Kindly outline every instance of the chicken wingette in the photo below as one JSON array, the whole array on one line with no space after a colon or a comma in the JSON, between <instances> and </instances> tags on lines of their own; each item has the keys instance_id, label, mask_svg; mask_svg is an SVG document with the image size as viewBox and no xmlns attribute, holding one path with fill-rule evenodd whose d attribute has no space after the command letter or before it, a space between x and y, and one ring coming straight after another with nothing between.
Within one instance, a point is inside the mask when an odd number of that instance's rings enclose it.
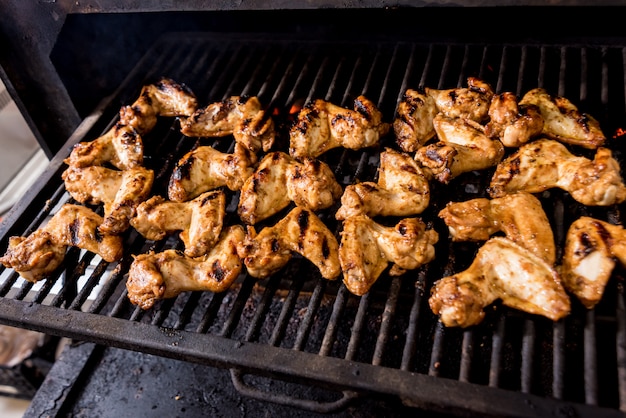
<instances>
[{"instance_id":1,"label":"chicken wingette","mask_svg":"<svg viewBox=\"0 0 626 418\"><path fill-rule=\"evenodd\" d=\"M481 123L486 121L491 100L494 94L492 87L484 81L476 77L467 77L467 87L463 87L447 89L425 88L425 93L433 98L438 112L449 118L461 118L470 120Z\"/></svg>"},{"instance_id":2,"label":"chicken wingette","mask_svg":"<svg viewBox=\"0 0 626 418\"><path fill-rule=\"evenodd\" d=\"M544 119L538 106L530 103L519 103L516 95L511 92L504 92L494 96L489 107L489 121L485 126L485 134L492 139L498 139L507 147L518 147L526 143L541 134L544 126Z\"/></svg>"},{"instance_id":3,"label":"chicken wingette","mask_svg":"<svg viewBox=\"0 0 626 418\"><path fill-rule=\"evenodd\" d=\"M393 128L396 138L396 142L402 151L410 153L414 152L435 136L435 130L433 124L433 120L437 113L437 107L434 98L431 96L412 89L407 89L403 95L396 112L396 117L393 123Z\"/></svg>"}]
</instances>

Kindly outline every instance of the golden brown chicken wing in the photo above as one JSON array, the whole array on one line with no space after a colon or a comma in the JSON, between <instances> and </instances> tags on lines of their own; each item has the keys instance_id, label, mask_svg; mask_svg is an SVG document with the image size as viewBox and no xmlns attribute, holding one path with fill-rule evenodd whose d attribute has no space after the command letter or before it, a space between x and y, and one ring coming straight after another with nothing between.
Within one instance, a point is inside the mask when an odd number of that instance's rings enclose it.
<instances>
[{"instance_id":1,"label":"golden brown chicken wing","mask_svg":"<svg viewBox=\"0 0 626 418\"><path fill-rule=\"evenodd\" d=\"M435 130L433 124L433 120L438 111L433 97L412 89L407 89L398 105L396 113L396 117L393 123L393 128L396 138L396 142L402 151L411 153L415 151L435 136Z\"/></svg>"},{"instance_id":2,"label":"golden brown chicken wing","mask_svg":"<svg viewBox=\"0 0 626 418\"><path fill-rule=\"evenodd\" d=\"M518 147L526 143L541 133L544 126L544 120L542 115L538 106L530 103L519 103L516 94L509 92L504 92L494 96L489 107L489 114L490 120L485 126L485 134L492 139L498 139L507 147Z\"/></svg>"},{"instance_id":3,"label":"golden brown chicken wing","mask_svg":"<svg viewBox=\"0 0 626 418\"><path fill-rule=\"evenodd\" d=\"M494 93L490 85L477 77L467 77L467 87L460 88L444 89L425 88L425 92L435 100L437 111L450 118L460 118L469 119L476 122L483 122L487 119L489 107Z\"/></svg>"}]
</instances>

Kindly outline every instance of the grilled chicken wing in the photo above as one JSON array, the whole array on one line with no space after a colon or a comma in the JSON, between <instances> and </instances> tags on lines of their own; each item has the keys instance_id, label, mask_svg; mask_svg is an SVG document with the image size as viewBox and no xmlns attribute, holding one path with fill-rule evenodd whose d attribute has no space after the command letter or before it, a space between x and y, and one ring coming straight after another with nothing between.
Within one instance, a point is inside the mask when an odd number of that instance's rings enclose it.
<instances>
[{"instance_id":1,"label":"grilled chicken wing","mask_svg":"<svg viewBox=\"0 0 626 418\"><path fill-rule=\"evenodd\" d=\"M541 203L534 195L524 192L519 192L492 199L478 198L462 202L450 202L439 213L439 217L443 219L449 230L451 236L454 241L487 241L494 233L503 232L507 238L528 249L551 265L555 264L556 252L553 231Z\"/></svg>"},{"instance_id":2,"label":"grilled chicken wing","mask_svg":"<svg viewBox=\"0 0 626 418\"><path fill-rule=\"evenodd\" d=\"M93 166L80 168L71 166L62 173L66 189L73 198L79 202L90 204L104 204L104 220L100 226L99 231L106 234L119 234L127 230L130 225L130 219L135 216L137 206L142 202L147 199L151 190L154 177L153 171L142 167L137 167L121 171L99 166Z\"/></svg>"},{"instance_id":3,"label":"grilled chicken wing","mask_svg":"<svg viewBox=\"0 0 626 418\"><path fill-rule=\"evenodd\" d=\"M102 235L97 228L103 223L103 218L85 206L69 204L65 204L49 220L46 224L25 237L14 236L10 237L8 249L0 261L5 267L14 269L27 281L36 282L45 278L59 267L65 257L67 247L74 246L97 254L108 262L118 261L123 255L123 241L121 237L116 235Z\"/></svg>"},{"instance_id":4,"label":"grilled chicken wing","mask_svg":"<svg viewBox=\"0 0 626 418\"><path fill-rule=\"evenodd\" d=\"M375 146L379 143L380 138L388 133L390 125L382 121L382 114L373 102L363 96L358 96L354 102L354 110L341 107L320 99L312 101L301 109L295 123L290 130L290 155L294 157L317 157L333 148L342 147L354 150Z\"/></svg>"},{"instance_id":5,"label":"grilled chicken wing","mask_svg":"<svg viewBox=\"0 0 626 418\"><path fill-rule=\"evenodd\" d=\"M421 213L428 207L430 199L430 188L428 180L414 159L404 153L389 148L380 153L380 163L378 171L378 182L365 182L349 185L345 189L341 198L341 206L337 211L335 216L339 221L358 214L365 214L370 217L379 216L409 216Z\"/></svg>"},{"instance_id":6,"label":"grilled chicken wing","mask_svg":"<svg viewBox=\"0 0 626 418\"><path fill-rule=\"evenodd\" d=\"M175 297L184 291L210 291L216 293L227 290L240 274L243 268L241 260L237 254L236 247L245 235L243 227L239 225L233 225L223 230L216 244L206 255L196 258L189 257L178 251L170 249L157 253L140 254L135 257L130 267L126 285L128 298L134 304L145 310L150 309L156 301Z\"/></svg>"},{"instance_id":7,"label":"grilled chicken wing","mask_svg":"<svg viewBox=\"0 0 626 418\"><path fill-rule=\"evenodd\" d=\"M191 137L221 137L232 135L236 141L252 152L269 151L275 142L275 129L273 119L262 107L258 98L254 96L232 96L222 101L210 104L205 108L198 109L188 118L181 122L181 132L185 135Z\"/></svg>"},{"instance_id":8,"label":"grilled chicken wing","mask_svg":"<svg viewBox=\"0 0 626 418\"><path fill-rule=\"evenodd\" d=\"M606 138L601 129L599 122L589 114L581 113L575 105L567 99L559 96L553 97L544 89L540 88L536 88L527 92L520 102L520 106L525 105L536 105L539 109L544 120L543 134L548 137L567 144L575 145L590 149L596 149L604 144Z\"/></svg>"},{"instance_id":9,"label":"grilled chicken wing","mask_svg":"<svg viewBox=\"0 0 626 418\"><path fill-rule=\"evenodd\" d=\"M594 307L601 299L607 283L610 278L617 260L626 267L626 232L622 226L608 223L591 217L583 216L572 223L567 233L562 266L562 277L564 286L581 301L584 306L590 309Z\"/></svg>"},{"instance_id":10,"label":"grilled chicken wing","mask_svg":"<svg viewBox=\"0 0 626 418\"><path fill-rule=\"evenodd\" d=\"M241 189L238 207L238 213L242 221L248 224L253 225L276 214L288 206L292 201L297 205L314 211L330 207L341 195L342 189L328 165L314 158L304 157L301 162L283 152L277 151L268 154L263 158L254 174L247 179Z\"/></svg>"},{"instance_id":11,"label":"grilled chicken wing","mask_svg":"<svg viewBox=\"0 0 626 418\"><path fill-rule=\"evenodd\" d=\"M132 105L124 106L120 109L120 123L132 127L141 135L147 134L156 125L158 116L168 117L187 116L192 115L196 110L198 104L197 99L191 90L185 84L180 84L169 78L164 78L153 84L145 85L142 89L138 98Z\"/></svg>"},{"instance_id":12,"label":"grilled chicken wing","mask_svg":"<svg viewBox=\"0 0 626 418\"><path fill-rule=\"evenodd\" d=\"M450 118L440 113L432 120L440 142L427 145L418 149L415 155L415 159L440 182L446 183L461 174L475 170L481 170L495 166L503 158L505 150L503 144L498 140L493 140L486 136L482 125L469 119L459 118Z\"/></svg>"},{"instance_id":13,"label":"grilled chicken wing","mask_svg":"<svg viewBox=\"0 0 626 418\"><path fill-rule=\"evenodd\" d=\"M99 166L110 164L118 169L123 170L142 166L144 149L141 137L133 127L122 124L118 122L105 134L92 141L80 142L74 145L69 156L63 161L68 165L76 167Z\"/></svg>"},{"instance_id":14,"label":"grilled chicken wing","mask_svg":"<svg viewBox=\"0 0 626 418\"><path fill-rule=\"evenodd\" d=\"M343 281L349 291L358 296L366 294L389 264L393 264L389 274L393 276L401 275L407 270L413 270L433 260L435 255L434 245L438 240L438 233L431 229L426 229L426 225L418 218L404 218L393 227L388 227L377 223L365 215L356 215L344 220L339 251L339 259L343 273Z\"/></svg>"},{"instance_id":15,"label":"grilled chicken wing","mask_svg":"<svg viewBox=\"0 0 626 418\"><path fill-rule=\"evenodd\" d=\"M463 88L441 89L425 88L426 94L434 99L438 111L451 118L463 118L478 122L483 122L487 119L489 107L494 93L490 85L479 78L473 77L467 77L467 83L468 87Z\"/></svg>"},{"instance_id":16,"label":"grilled chicken wing","mask_svg":"<svg viewBox=\"0 0 626 418\"><path fill-rule=\"evenodd\" d=\"M489 114L490 120L485 126L485 134L492 139L498 139L507 147L518 147L526 143L541 133L544 126L544 119L538 106L530 103L518 103L517 96L509 91L493 96L489 109Z\"/></svg>"},{"instance_id":17,"label":"grilled chicken wing","mask_svg":"<svg viewBox=\"0 0 626 418\"><path fill-rule=\"evenodd\" d=\"M160 240L171 234L179 232L179 236L185 245L184 254L189 257L198 257L207 253L215 244L222 229L225 215L226 196L222 190L215 190L204 193L191 201L183 202L166 201L162 196L154 196L145 201L138 206L136 215L130 220L130 224L144 237L151 240Z\"/></svg>"},{"instance_id":18,"label":"grilled chicken wing","mask_svg":"<svg viewBox=\"0 0 626 418\"><path fill-rule=\"evenodd\" d=\"M519 191L526 191L532 193L538 193L553 188L560 188L570 193L575 200L583 204L593 206L606 206L623 202L626 198L626 187L623 182L618 162L613 158L610 150L602 147L597 150L593 160L572 154L563 144L554 140L542 138L526 144L521 147L514 153L498 164L490 184L489 191L491 197L501 197L508 193Z\"/></svg>"},{"instance_id":19,"label":"grilled chicken wing","mask_svg":"<svg viewBox=\"0 0 626 418\"><path fill-rule=\"evenodd\" d=\"M319 270L323 277L330 280L338 277L341 271L338 255L338 249L339 245L337 239L324 223L311 211L305 208L295 207L287 215L273 226L264 228L257 234L253 226L248 226L248 231L244 240L238 247L238 254L243 260L249 274L257 278L266 278L283 268L295 253L299 254L313 263Z\"/></svg>"},{"instance_id":20,"label":"grilled chicken wing","mask_svg":"<svg viewBox=\"0 0 626 418\"><path fill-rule=\"evenodd\" d=\"M224 186L233 191L239 190L247 178L254 173L257 162L256 154L236 142L233 153L223 153L210 146L200 146L184 155L177 163L171 174L168 187L168 196L171 201L183 202L194 198L205 192Z\"/></svg>"},{"instance_id":21,"label":"grilled chicken wing","mask_svg":"<svg viewBox=\"0 0 626 418\"><path fill-rule=\"evenodd\" d=\"M484 308L499 299L507 306L529 313L541 315L556 321L568 315L570 311L570 300L561 283L559 275L554 268L525 248L506 238L492 237L478 251L474 260L468 269L436 281L432 289L429 303L432 310L446 326L468 327L480 323L485 315Z\"/></svg>"},{"instance_id":22,"label":"grilled chicken wing","mask_svg":"<svg viewBox=\"0 0 626 418\"><path fill-rule=\"evenodd\" d=\"M424 94L412 89L407 89L398 105L396 118L393 123L393 128L396 138L396 142L402 151L411 153L415 151L435 136L435 132L433 124L433 120L437 113L437 107L434 99L432 96Z\"/></svg>"}]
</instances>

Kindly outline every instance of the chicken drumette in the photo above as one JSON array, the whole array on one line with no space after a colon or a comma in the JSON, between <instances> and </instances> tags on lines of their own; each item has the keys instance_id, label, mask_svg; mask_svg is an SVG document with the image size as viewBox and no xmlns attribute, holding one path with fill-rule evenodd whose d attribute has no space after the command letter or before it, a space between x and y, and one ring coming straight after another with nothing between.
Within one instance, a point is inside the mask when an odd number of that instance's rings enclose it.
<instances>
[{"instance_id":1,"label":"chicken drumette","mask_svg":"<svg viewBox=\"0 0 626 418\"><path fill-rule=\"evenodd\" d=\"M317 157L331 149L341 147L356 150L377 145L381 137L388 133L390 125L382 121L382 114L373 102L363 96L358 96L354 102L354 110L344 108L320 99L315 100L303 107L300 111L296 121L290 130L290 155L297 158L304 157Z\"/></svg>"},{"instance_id":2,"label":"chicken drumette","mask_svg":"<svg viewBox=\"0 0 626 418\"><path fill-rule=\"evenodd\" d=\"M423 221L417 218L404 218L393 227L388 227L377 223L365 215L356 215L346 219L343 223L339 253L339 259L343 273L343 281L349 291L356 295L361 296L368 292L389 264L393 264L389 272L390 276L397 276L402 274L407 270L413 270L433 260L435 255L434 245L438 240L438 235L436 231L427 228Z\"/></svg>"},{"instance_id":3,"label":"chicken drumette","mask_svg":"<svg viewBox=\"0 0 626 418\"><path fill-rule=\"evenodd\" d=\"M236 141L252 152L269 151L275 142L275 131L273 119L262 107L258 98L254 96L232 96L222 101L210 104L205 108L198 109L188 118L181 122L181 132L185 135L191 137L221 137L232 135Z\"/></svg>"},{"instance_id":4,"label":"chicken drumette","mask_svg":"<svg viewBox=\"0 0 626 418\"><path fill-rule=\"evenodd\" d=\"M435 136L435 130L433 124L433 120L437 113L437 107L434 98L431 96L412 89L407 89L398 105L396 118L393 123L393 128L398 146L404 151L410 153L414 152Z\"/></svg>"},{"instance_id":5,"label":"chicken drumette","mask_svg":"<svg viewBox=\"0 0 626 418\"><path fill-rule=\"evenodd\" d=\"M518 147L526 143L541 133L544 126L544 119L538 106L530 103L519 103L516 94L509 92L504 92L493 97L489 109L490 120L485 126L485 134L492 139L498 139L507 147Z\"/></svg>"},{"instance_id":6,"label":"chicken drumette","mask_svg":"<svg viewBox=\"0 0 626 418\"><path fill-rule=\"evenodd\" d=\"M425 93L433 98L438 112L450 118L462 118L481 123L487 119L489 107L494 93L490 85L477 77L467 77L467 87L460 88L444 89L425 88Z\"/></svg>"},{"instance_id":7,"label":"chicken drumette","mask_svg":"<svg viewBox=\"0 0 626 418\"><path fill-rule=\"evenodd\" d=\"M542 192L551 188L559 188L568 192L577 201L583 204L593 206L606 206L623 202L626 198L626 187L623 182L619 164L613 157L610 149L601 147L597 149L593 160L572 154L565 145L555 140L541 138L522 146L514 153L499 163L491 180L489 191L491 198L501 197L508 193L523 191L534 193Z\"/></svg>"},{"instance_id":8,"label":"chicken drumette","mask_svg":"<svg viewBox=\"0 0 626 418\"><path fill-rule=\"evenodd\" d=\"M103 221L102 217L85 206L70 204L65 204L50 218L46 224L25 237L16 236L10 237L8 249L0 261L5 267L15 269L26 281L35 282L45 278L56 270L64 260L67 247L74 246L98 254L104 261L111 262L119 260L123 253L123 241L120 236L101 234L99 228Z\"/></svg>"},{"instance_id":9,"label":"chicken drumette","mask_svg":"<svg viewBox=\"0 0 626 418\"><path fill-rule=\"evenodd\" d=\"M145 201L138 206L136 215L130 220L130 224L144 237L151 240L160 240L173 233L178 233L185 246L184 252L187 257L198 257L204 255L212 248L217 240L222 229L225 215L226 195L221 189L204 193L191 201L183 202L166 201L162 196L154 196Z\"/></svg>"},{"instance_id":10,"label":"chicken drumette","mask_svg":"<svg viewBox=\"0 0 626 418\"><path fill-rule=\"evenodd\" d=\"M129 300L134 304L145 310L150 309L156 301L175 297L184 291L210 291L216 293L227 290L240 274L242 270L242 262L237 254L236 245L242 241L245 233L242 225L234 225L224 229L215 245L206 255L196 258L189 257L178 251L170 249L157 253L138 254L134 259L129 270L126 286Z\"/></svg>"},{"instance_id":11,"label":"chicken drumette","mask_svg":"<svg viewBox=\"0 0 626 418\"><path fill-rule=\"evenodd\" d=\"M415 160L405 153L393 150L389 148L380 153L380 164L378 170L378 182L365 182L349 185L345 189L341 198L341 206L336 213L336 219L342 220L358 214L365 214L370 217L379 216L409 216L421 213L428 207L430 199L430 188L427 178Z\"/></svg>"},{"instance_id":12,"label":"chicken drumette","mask_svg":"<svg viewBox=\"0 0 626 418\"><path fill-rule=\"evenodd\" d=\"M549 264L525 248L506 238L500 237L492 237L478 251L474 260L468 269L436 281L432 289L429 303L432 310L446 326L468 327L480 323L485 315L484 308L500 298L504 305L529 313L541 315L556 321L568 315L570 311L570 300L562 285L557 271Z\"/></svg>"}]
</instances>

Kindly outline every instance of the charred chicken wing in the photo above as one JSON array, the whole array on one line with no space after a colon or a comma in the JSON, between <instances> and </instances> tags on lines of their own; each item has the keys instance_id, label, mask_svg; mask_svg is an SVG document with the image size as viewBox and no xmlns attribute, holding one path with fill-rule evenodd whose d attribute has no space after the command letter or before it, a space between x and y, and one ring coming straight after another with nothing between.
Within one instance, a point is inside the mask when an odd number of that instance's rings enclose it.
<instances>
[{"instance_id":1,"label":"charred chicken wing","mask_svg":"<svg viewBox=\"0 0 626 418\"><path fill-rule=\"evenodd\" d=\"M442 89L425 88L425 92L435 100L437 111L451 118L463 118L478 122L483 122L487 119L489 107L494 93L490 85L479 78L473 77L467 79L467 87L462 88Z\"/></svg>"},{"instance_id":2,"label":"charred chicken wing","mask_svg":"<svg viewBox=\"0 0 626 418\"><path fill-rule=\"evenodd\" d=\"M398 105L396 118L393 123L393 128L396 138L396 142L402 151L411 153L415 151L435 136L435 132L433 124L433 119L437 113L437 109L434 98L432 96L424 94L412 89L407 89Z\"/></svg>"},{"instance_id":3,"label":"charred chicken wing","mask_svg":"<svg viewBox=\"0 0 626 418\"><path fill-rule=\"evenodd\" d=\"M498 139L507 147L518 147L528 142L533 138L541 134L544 126L544 119L538 106L530 103L519 103L516 95L510 92L504 92L493 97L489 109L489 114L490 120L485 126L485 134L492 139Z\"/></svg>"}]
</instances>

